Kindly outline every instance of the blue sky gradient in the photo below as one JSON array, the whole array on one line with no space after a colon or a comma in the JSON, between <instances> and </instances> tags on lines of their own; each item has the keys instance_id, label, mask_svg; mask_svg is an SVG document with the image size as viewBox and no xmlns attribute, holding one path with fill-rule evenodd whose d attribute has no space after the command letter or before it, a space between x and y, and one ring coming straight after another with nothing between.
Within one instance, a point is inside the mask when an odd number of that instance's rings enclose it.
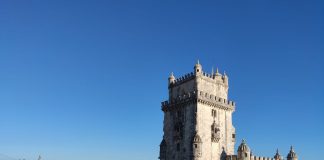
<instances>
[{"instance_id":1,"label":"blue sky gradient","mask_svg":"<svg viewBox=\"0 0 324 160\"><path fill-rule=\"evenodd\" d=\"M45 160L87 160L91 159L104 160L148 160L157 159L162 133L163 114L160 108L160 102L167 99L167 77L173 71L176 77L192 71L197 59L201 62L204 70L210 72L213 65L229 75L229 99L236 101L237 107L233 120L237 133L237 143L244 137L255 154L262 156L273 156L278 147L283 156L287 155L290 145L294 145L300 159L317 160L324 149L324 116L324 3L320 0L303 1L299 0L195 1L141 1L85 1L79 0L63 1L0 0L0 158L5 155L16 158L36 159L40 153Z\"/></svg>"}]
</instances>

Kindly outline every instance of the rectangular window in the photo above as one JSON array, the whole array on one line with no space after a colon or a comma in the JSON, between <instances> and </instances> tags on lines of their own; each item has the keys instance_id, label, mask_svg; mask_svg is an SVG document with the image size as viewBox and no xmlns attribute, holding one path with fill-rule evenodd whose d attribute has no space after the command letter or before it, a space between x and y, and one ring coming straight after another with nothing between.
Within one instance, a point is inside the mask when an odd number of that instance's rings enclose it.
<instances>
[{"instance_id":1,"label":"rectangular window","mask_svg":"<svg viewBox=\"0 0 324 160\"><path fill-rule=\"evenodd\" d=\"M177 151L180 151L180 144L178 142L177 147Z\"/></svg>"},{"instance_id":2,"label":"rectangular window","mask_svg":"<svg viewBox=\"0 0 324 160\"><path fill-rule=\"evenodd\" d=\"M217 111L213 109L212 112L212 117L214 117L215 118L217 114Z\"/></svg>"}]
</instances>

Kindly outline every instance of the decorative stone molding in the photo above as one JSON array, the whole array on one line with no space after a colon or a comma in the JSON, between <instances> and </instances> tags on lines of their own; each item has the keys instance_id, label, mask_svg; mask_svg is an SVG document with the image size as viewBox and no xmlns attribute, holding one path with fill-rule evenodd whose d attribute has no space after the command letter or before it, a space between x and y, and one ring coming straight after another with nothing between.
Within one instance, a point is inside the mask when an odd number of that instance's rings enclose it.
<instances>
[{"instance_id":1,"label":"decorative stone molding","mask_svg":"<svg viewBox=\"0 0 324 160\"><path fill-rule=\"evenodd\" d=\"M218 124L216 124L215 120L211 126L211 141L213 142L217 142L215 143L219 142L220 138L220 129L218 128L220 128Z\"/></svg>"}]
</instances>

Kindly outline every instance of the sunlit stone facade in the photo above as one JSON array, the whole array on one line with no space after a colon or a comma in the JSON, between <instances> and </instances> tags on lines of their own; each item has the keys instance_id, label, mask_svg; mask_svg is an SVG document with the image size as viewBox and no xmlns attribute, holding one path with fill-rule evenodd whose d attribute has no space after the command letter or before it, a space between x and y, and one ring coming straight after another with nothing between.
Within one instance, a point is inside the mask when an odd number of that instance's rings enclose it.
<instances>
[{"instance_id":1,"label":"sunlit stone facade","mask_svg":"<svg viewBox=\"0 0 324 160\"><path fill-rule=\"evenodd\" d=\"M234 147L235 143L235 128L232 123L232 115L235 110L235 102L228 99L228 76L224 73L222 74L217 71L209 74L203 71L202 65L198 62L194 67L193 72L176 79L172 72L168 80L169 97L167 101L162 102L162 109L164 113L163 131L164 133L160 146L160 152L159 159L162 160L271 160L269 159L280 160L283 158L277 153L274 158L261 157L253 156L244 140L237 151L237 155L235 155ZM297 157L291 148L293 154L286 160L297 160Z\"/></svg>"}]
</instances>

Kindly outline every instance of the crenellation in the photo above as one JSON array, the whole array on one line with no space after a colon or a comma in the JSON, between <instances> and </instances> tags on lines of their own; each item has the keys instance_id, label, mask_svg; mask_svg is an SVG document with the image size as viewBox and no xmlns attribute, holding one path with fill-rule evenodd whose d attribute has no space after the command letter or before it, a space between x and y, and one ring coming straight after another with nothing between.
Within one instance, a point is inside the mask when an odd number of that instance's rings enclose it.
<instances>
[{"instance_id":1,"label":"crenellation","mask_svg":"<svg viewBox=\"0 0 324 160\"><path fill-rule=\"evenodd\" d=\"M234 109L235 105L235 103L234 102L229 100L223 99L212 94L206 93L208 92L199 91L191 91L193 92L188 92L178 96L178 97L171 99L171 101L165 101L161 102L162 108L165 107L171 106L175 104L181 103L185 101L187 101L194 98L200 102L206 103L212 106L214 106L227 109ZM195 94L198 92L199 94L200 95Z\"/></svg>"},{"instance_id":2,"label":"crenellation","mask_svg":"<svg viewBox=\"0 0 324 160\"><path fill-rule=\"evenodd\" d=\"M191 73L185 74L185 75L180 77L180 78L175 79L173 83L172 82L170 87L174 87L182 84L188 81L193 79L195 76L193 72L189 72Z\"/></svg>"},{"instance_id":3,"label":"crenellation","mask_svg":"<svg viewBox=\"0 0 324 160\"><path fill-rule=\"evenodd\" d=\"M256 156L250 156L250 160L275 160L275 159L270 157Z\"/></svg>"}]
</instances>

